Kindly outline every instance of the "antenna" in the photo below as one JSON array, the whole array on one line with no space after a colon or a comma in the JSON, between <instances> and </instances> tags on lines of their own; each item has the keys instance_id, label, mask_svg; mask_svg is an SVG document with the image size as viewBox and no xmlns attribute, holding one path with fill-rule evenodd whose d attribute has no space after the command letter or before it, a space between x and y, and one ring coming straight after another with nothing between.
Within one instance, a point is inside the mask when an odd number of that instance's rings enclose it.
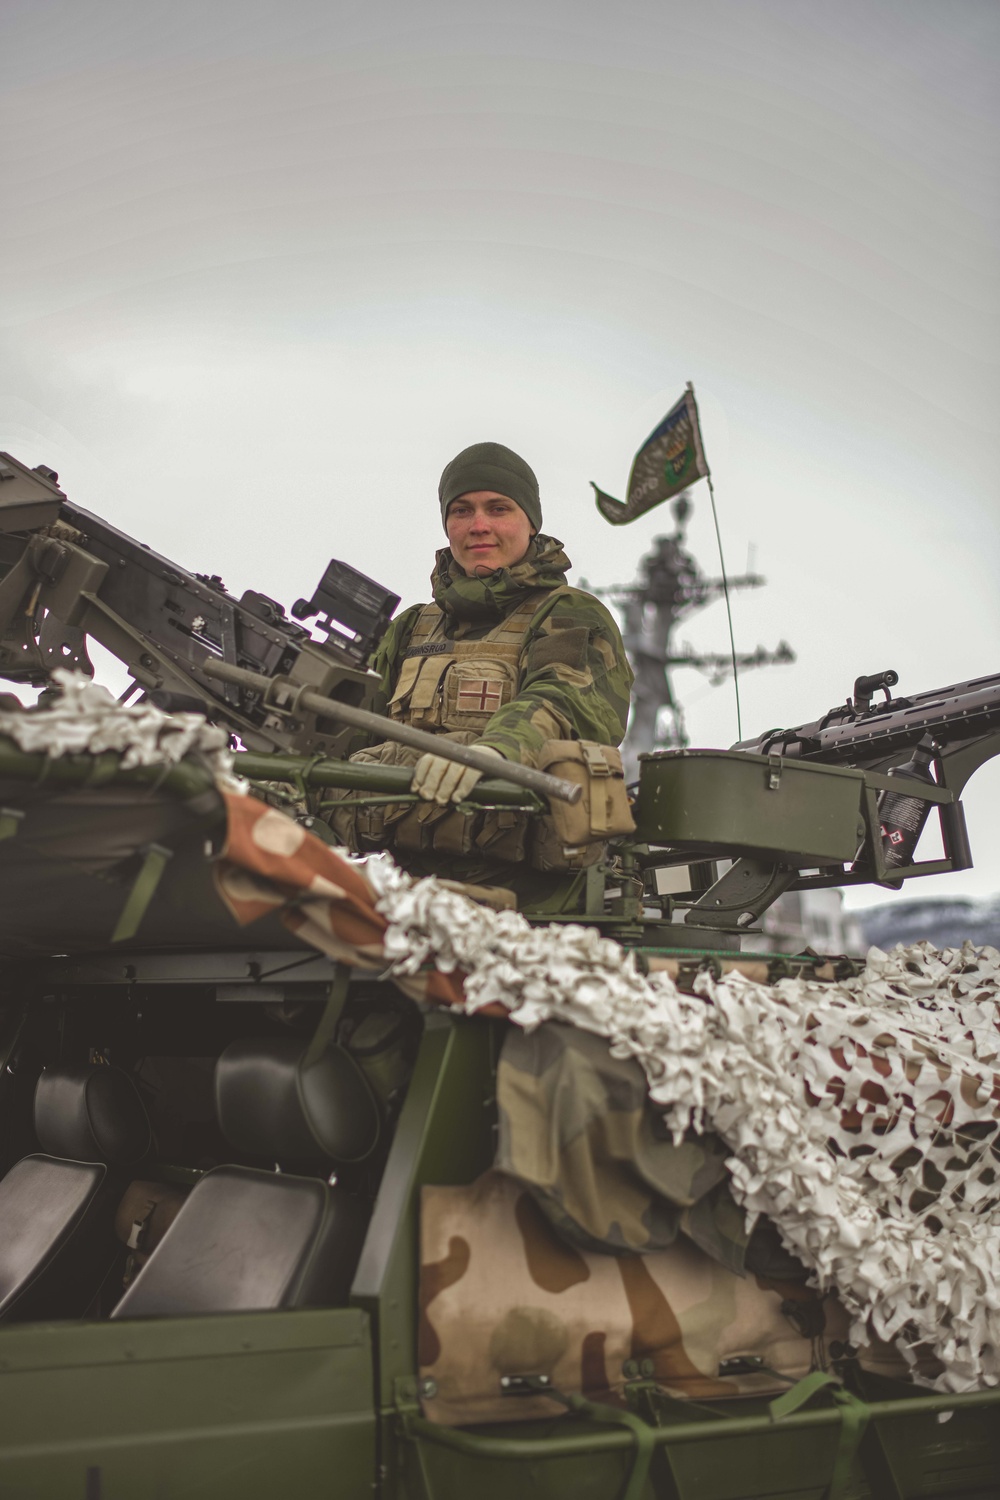
<instances>
[{"instance_id":1,"label":"antenna","mask_svg":"<svg viewBox=\"0 0 1000 1500\"><path fill-rule=\"evenodd\" d=\"M730 601L729 587L726 571L712 479L710 473L706 475L711 502L711 506L719 553L722 587L725 600L730 642L738 732L737 743L742 739L741 710L739 693L738 668Z\"/></svg>"}]
</instances>

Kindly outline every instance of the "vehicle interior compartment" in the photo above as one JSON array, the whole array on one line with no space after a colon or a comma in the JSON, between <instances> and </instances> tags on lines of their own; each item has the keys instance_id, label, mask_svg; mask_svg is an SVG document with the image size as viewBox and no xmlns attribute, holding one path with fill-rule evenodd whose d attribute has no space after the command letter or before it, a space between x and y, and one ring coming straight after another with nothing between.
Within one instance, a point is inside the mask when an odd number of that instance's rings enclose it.
<instances>
[{"instance_id":1,"label":"vehicle interior compartment","mask_svg":"<svg viewBox=\"0 0 1000 1500\"><path fill-rule=\"evenodd\" d=\"M264 986L261 1000L231 1000L196 984L137 984L118 961L118 983L6 988L0 1021L0 1322L124 1319L346 1304L421 1034L421 1011L386 982L348 983L346 970L332 985Z\"/></svg>"}]
</instances>

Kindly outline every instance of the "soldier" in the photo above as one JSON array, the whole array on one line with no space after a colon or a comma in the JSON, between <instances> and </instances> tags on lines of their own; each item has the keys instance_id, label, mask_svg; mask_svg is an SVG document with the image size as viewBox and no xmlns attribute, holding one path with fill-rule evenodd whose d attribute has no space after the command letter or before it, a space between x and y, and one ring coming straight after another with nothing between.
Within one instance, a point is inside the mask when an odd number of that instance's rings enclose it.
<instances>
[{"instance_id":1,"label":"soldier","mask_svg":"<svg viewBox=\"0 0 1000 1500\"><path fill-rule=\"evenodd\" d=\"M445 468L439 484L440 513L450 545L438 551L432 578L433 602L408 608L391 624L371 663L383 681L377 708L391 718L532 766L549 740L584 740L617 747L625 734L632 677L616 621L597 599L565 582L570 563L559 541L544 534L537 478L527 463L503 444L481 442L463 450ZM525 817L455 813L482 773L434 755L420 755L390 742L358 753L357 759L415 765L413 788L425 806L336 813L333 826L357 849L390 845L406 868L507 885L530 897L560 893L570 904L582 881L552 878L551 862L532 854ZM523 870L526 858L542 869Z\"/></svg>"}]
</instances>

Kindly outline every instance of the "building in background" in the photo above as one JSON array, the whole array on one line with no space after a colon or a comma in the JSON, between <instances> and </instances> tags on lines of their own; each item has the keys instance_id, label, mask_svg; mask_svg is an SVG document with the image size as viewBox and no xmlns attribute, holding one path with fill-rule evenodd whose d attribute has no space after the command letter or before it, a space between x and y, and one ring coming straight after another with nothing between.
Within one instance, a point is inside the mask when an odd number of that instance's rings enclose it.
<instances>
[{"instance_id":1,"label":"building in background","mask_svg":"<svg viewBox=\"0 0 1000 1500\"><path fill-rule=\"evenodd\" d=\"M830 888L812 891L785 891L765 912L761 920L762 932L748 935L743 945L746 950L794 952L810 949L819 953L863 956L870 944L858 919L861 914L844 909L842 889Z\"/></svg>"},{"instance_id":2,"label":"building in background","mask_svg":"<svg viewBox=\"0 0 1000 1500\"><path fill-rule=\"evenodd\" d=\"M897 944L910 945L925 939L938 948L959 947L967 940L978 946L990 946L1000 949L1000 895L980 900L962 897L941 897L892 901L855 913L865 948L873 945L887 951Z\"/></svg>"},{"instance_id":3,"label":"building in background","mask_svg":"<svg viewBox=\"0 0 1000 1500\"><path fill-rule=\"evenodd\" d=\"M744 946L769 951L794 951L809 947L817 951L862 956L874 945L886 952L898 944L908 946L926 940L939 949L958 948L966 941L1000 949L1000 896L979 900L963 897L939 897L891 901L858 911L846 911L842 904L842 891L836 888L811 892L786 892L765 912L762 922L763 933L750 936Z\"/></svg>"}]
</instances>

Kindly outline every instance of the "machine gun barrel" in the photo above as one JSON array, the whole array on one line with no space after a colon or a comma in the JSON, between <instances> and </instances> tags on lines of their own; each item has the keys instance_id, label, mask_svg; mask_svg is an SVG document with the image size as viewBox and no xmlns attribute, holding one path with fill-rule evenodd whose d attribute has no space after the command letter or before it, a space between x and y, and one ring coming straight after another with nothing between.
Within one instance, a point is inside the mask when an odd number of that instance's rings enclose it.
<instances>
[{"instance_id":1,"label":"machine gun barrel","mask_svg":"<svg viewBox=\"0 0 1000 1500\"><path fill-rule=\"evenodd\" d=\"M332 720L474 768L488 776L508 781L545 797L575 804L582 796L582 787L565 779L551 776L534 768L503 760L489 753L387 719L375 713L327 698L307 688L297 688L281 677L269 678L212 658L206 658L201 669L209 676L260 692L270 707L293 716L301 705L319 718Z\"/></svg>"},{"instance_id":2,"label":"machine gun barrel","mask_svg":"<svg viewBox=\"0 0 1000 1500\"><path fill-rule=\"evenodd\" d=\"M408 767L308 757L261 754L242 750L233 756L233 771L251 780L299 783L316 789L333 788L361 793L406 796L410 791L413 771ZM542 812L546 805L537 795L495 778L479 781L466 799L473 804Z\"/></svg>"}]
</instances>

